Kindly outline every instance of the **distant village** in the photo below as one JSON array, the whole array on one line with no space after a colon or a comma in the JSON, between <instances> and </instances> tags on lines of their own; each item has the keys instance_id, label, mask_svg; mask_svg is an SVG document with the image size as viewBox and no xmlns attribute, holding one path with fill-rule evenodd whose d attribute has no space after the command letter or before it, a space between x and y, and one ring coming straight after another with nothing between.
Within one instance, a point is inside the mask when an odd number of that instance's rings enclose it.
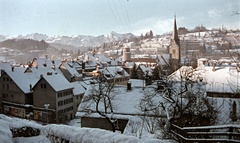
<instances>
[{"instance_id":1,"label":"distant village","mask_svg":"<svg viewBox=\"0 0 240 143\"><path fill-rule=\"evenodd\" d=\"M173 21L173 29L172 33L154 36L152 30L138 37L119 41L115 41L103 44L99 46L90 47L83 50L72 50L60 49L53 55L43 53L47 51L54 53L54 49L42 49L42 51L32 47L25 49L29 53L39 53L34 56L40 56L30 59L26 59L26 62L8 61L4 58L0 64L0 113L11 116L16 117L33 120L43 124L55 123L60 124L65 124L69 121L75 118L81 119L81 127L100 128L109 130L113 129L106 119L115 119L112 122L116 128L121 132L131 131L133 124L140 120L138 117L156 117L148 111L150 103L146 103L143 111L141 103L147 94L154 93L160 97L153 100L160 104L155 107L161 108L161 112L156 116L163 119L162 123L166 123L169 117L167 108L172 104L170 96L162 92L157 93L149 89L157 89L161 90L165 79L171 80L175 87L184 81L185 84L191 81L191 85L200 84L204 89L202 94L210 100L212 105L218 109L216 113L215 122L210 124L210 121L204 125L213 125L236 124L240 124L240 77L240 30L229 30L224 27L208 30L203 25L197 26L192 32L184 27L177 28L176 16ZM106 110L103 116L95 110L95 102L85 99L93 94L93 88L97 90L96 93L101 91L100 87L95 88L95 85L103 81L107 83L114 83L110 91L114 94L112 102L114 109L106 108L109 104L105 105ZM0 56L13 57L22 52L5 47L0 47ZM184 86L181 85L181 89L173 90L181 95L180 92ZM102 104L99 110L105 110ZM137 134L137 129L131 132ZM43 40L41 44L46 44Z\"/></svg>"}]
</instances>

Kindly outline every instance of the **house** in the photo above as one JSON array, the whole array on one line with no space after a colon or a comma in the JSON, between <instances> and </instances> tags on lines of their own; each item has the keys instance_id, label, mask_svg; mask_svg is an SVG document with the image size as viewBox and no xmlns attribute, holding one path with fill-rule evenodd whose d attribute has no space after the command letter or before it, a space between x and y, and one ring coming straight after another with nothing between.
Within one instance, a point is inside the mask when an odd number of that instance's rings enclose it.
<instances>
[{"instance_id":1,"label":"house","mask_svg":"<svg viewBox=\"0 0 240 143\"><path fill-rule=\"evenodd\" d=\"M139 86L137 83L140 83L138 79L135 83L133 79L131 82L136 86L132 87L130 82L129 81L128 86L118 85L119 86L114 86L113 90L111 90L110 95L112 97L111 102L113 110L113 112L110 111L109 108L104 108L104 104L102 102L98 103L100 112L103 112L107 110L106 116L110 118L113 122L116 129L123 133L126 127L135 120L141 116L148 116L148 114L143 112L140 108L140 104L143 98L144 94L145 94L149 93L150 88L143 90L142 85ZM108 130L112 130L111 124L102 116L98 113L96 111L96 102L93 100L88 100L90 96L94 95L95 89L97 92L99 87L98 84L91 84L93 85L89 85L84 95L82 102L79 107L77 112L76 115L77 116L81 118L81 127L99 128ZM166 118L165 117L167 116L163 113L160 117ZM160 100L164 100L164 99L160 97L160 98L156 99L156 101Z\"/></svg>"},{"instance_id":2,"label":"house","mask_svg":"<svg viewBox=\"0 0 240 143\"><path fill-rule=\"evenodd\" d=\"M0 62L0 83L2 83L1 86L3 83L1 82L3 82L1 78L2 76L5 72L6 71L8 70L9 71L12 69L11 64L7 62ZM0 93L0 113L3 113L2 102L1 102L3 97L1 92L2 90L3 91L1 88L3 87L0 87L1 90Z\"/></svg>"},{"instance_id":3,"label":"house","mask_svg":"<svg viewBox=\"0 0 240 143\"><path fill-rule=\"evenodd\" d=\"M0 91L1 99L0 97L1 109L1 113L3 113L7 115L18 116L16 117L26 118L26 115L31 114L32 110L33 100L32 86L37 82L39 78L34 75L35 74L24 73L25 69L23 68L12 68L12 70L7 70L2 72L2 76L0 78L0 85L1 83Z\"/></svg>"},{"instance_id":4,"label":"house","mask_svg":"<svg viewBox=\"0 0 240 143\"><path fill-rule=\"evenodd\" d=\"M137 68L137 72L139 80L140 79L144 79L148 76L151 76L153 71L152 70L150 67L146 67L145 65L139 65Z\"/></svg>"},{"instance_id":5,"label":"house","mask_svg":"<svg viewBox=\"0 0 240 143\"><path fill-rule=\"evenodd\" d=\"M239 80L240 74L238 70L237 69L236 63L226 64L221 64L216 59L215 64L212 65L212 63L206 63L209 62L213 62L204 60L204 64L199 64L200 66L198 68L194 69L191 67L185 66L182 67L171 75L168 77L172 79L172 80L179 81L181 80L180 76L187 76L193 80L197 81L203 84L204 86L202 90L206 92L205 93L210 102L218 109L217 121L217 124L226 124L239 123L240 119L240 103ZM184 75L185 71L191 71Z\"/></svg>"},{"instance_id":6,"label":"house","mask_svg":"<svg viewBox=\"0 0 240 143\"><path fill-rule=\"evenodd\" d=\"M101 75L102 76L108 81L115 82L113 83L119 84L126 85L127 81L130 79L130 75L121 67L119 66L115 66L113 67L106 67L103 69L99 69L97 70L92 72L92 74L95 78L96 77Z\"/></svg>"},{"instance_id":7,"label":"house","mask_svg":"<svg viewBox=\"0 0 240 143\"><path fill-rule=\"evenodd\" d=\"M41 75L40 76L38 82L32 87L33 93L33 119L39 121L43 122L60 123L64 123L74 117L73 92L73 85L71 85L63 75L56 72L48 72L47 74Z\"/></svg>"},{"instance_id":8,"label":"house","mask_svg":"<svg viewBox=\"0 0 240 143\"><path fill-rule=\"evenodd\" d=\"M11 68L6 68L3 70L1 70L0 85L1 83L0 91L0 95L1 112L8 115L32 119L43 122L59 123L63 123L73 118L82 98L83 94L85 90L80 83L70 83L64 76L58 68L53 69L52 67L42 67L36 66L38 67L29 67L25 68L21 67Z\"/></svg>"},{"instance_id":9,"label":"house","mask_svg":"<svg viewBox=\"0 0 240 143\"><path fill-rule=\"evenodd\" d=\"M82 80L82 66L76 61L73 61L69 62L63 62L59 67L60 70L68 81L71 82L78 81Z\"/></svg>"}]
</instances>

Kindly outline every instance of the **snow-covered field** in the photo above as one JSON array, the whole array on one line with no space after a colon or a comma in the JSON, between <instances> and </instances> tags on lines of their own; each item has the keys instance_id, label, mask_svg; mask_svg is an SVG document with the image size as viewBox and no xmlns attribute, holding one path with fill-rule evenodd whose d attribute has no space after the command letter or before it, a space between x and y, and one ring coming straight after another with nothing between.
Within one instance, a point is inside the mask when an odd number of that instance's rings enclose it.
<instances>
[{"instance_id":1,"label":"snow-covered field","mask_svg":"<svg viewBox=\"0 0 240 143\"><path fill-rule=\"evenodd\" d=\"M74 126L62 125L51 124L44 126L41 125L35 122L23 119L13 118L0 114L0 136L1 142L8 143L39 143L64 142L64 140L66 140L72 143L114 143L112 142L121 143L169 143L173 141L163 140L153 139L149 138L144 139L140 139L136 137L122 134L120 133L112 133L114 132L99 129L87 128L82 128ZM40 131L40 135L32 137L15 137L14 139L10 129L18 128L22 128L23 127L30 127L41 130ZM77 125L79 123L76 119L74 122L73 120L73 125Z\"/></svg>"}]
</instances>

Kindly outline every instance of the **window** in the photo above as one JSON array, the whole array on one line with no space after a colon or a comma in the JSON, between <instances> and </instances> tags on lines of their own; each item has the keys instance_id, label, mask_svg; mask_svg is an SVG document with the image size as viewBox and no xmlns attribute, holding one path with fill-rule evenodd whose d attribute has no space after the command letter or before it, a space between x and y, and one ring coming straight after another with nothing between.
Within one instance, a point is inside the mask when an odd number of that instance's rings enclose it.
<instances>
[{"instance_id":1,"label":"window","mask_svg":"<svg viewBox=\"0 0 240 143\"><path fill-rule=\"evenodd\" d=\"M3 77L3 81L5 81L5 77Z\"/></svg>"},{"instance_id":2,"label":"window","mask_svg":"<svg viewBox=\"0 0 240 143\"><path fill-rule=\"evenodd\" d=\"M173 54L177 53L176 52L175 48L174 50L173 48Z\"/></svg>"},{"instance_id":3,"label":"window","mask_svg":"<svg viewBox=\"0 0 240 143\"><path fill-rule=\"evenodd\" d=\"M7 89L9 89L9 85L7 83Z\"/></svg>"},{"instance_id":4,"label":"window","mask_svg":"<svg viewBox=\"0 0 240 143\"><path fill-rule=\"evenodd\" d=\"M2 93L2 97L5 98L5 93Z\"/></svg>"},{"instance_id":5,"label":"window","mask_svg":"<svg viewBox=\"0 0 240 143\"><path fill-rule=\"evenodd\" d=\"M63 105L63 101L59 101L58 104L58 106L62 106Z\"/></svg>"},{"instance_id":6,"label":"window","mask_svg":"<svg viewBox=\"0 0 240 143\"><path fill-rule=\"evenodd\" d=\"M41 84L41 88L44 89L46 89L46 84Z\"/></svg>"},{"instance_id":7,"label":"window","mask_svg":"<svg viewBox=\"0 0 240 143\"><path fill-rule=\"evenodd\" d=\"M4 84L3 82L2 87L4 90Z\"/></svg>"},{"instance_id":8,"label":"window","mask_svg":"<svg viewBox=\"0 0 240 143\"><path fill-rule=\"evenodd\" d=\"M58 98L62 97L63 95L61 91L59 94L58 92Z\"/></svg>"}]
</instances>

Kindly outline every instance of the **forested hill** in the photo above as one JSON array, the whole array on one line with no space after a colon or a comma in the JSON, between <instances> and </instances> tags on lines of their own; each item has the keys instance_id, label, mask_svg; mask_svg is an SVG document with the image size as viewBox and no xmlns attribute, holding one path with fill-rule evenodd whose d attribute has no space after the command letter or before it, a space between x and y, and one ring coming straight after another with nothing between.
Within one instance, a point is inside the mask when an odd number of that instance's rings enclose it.
<instances>
[{"instance_id":1,"label":"forested hill","mask_svg":"<svg viewBox=\"0 0 240 143\"><path fill-rule=\"evenodd\" d=\"M30 39L9 39L1 42L0 43L0 47L4 47L21 50L34 50L32 49L39 50L46 50L49 46L50 45L43 40L42 41L38 41Z\"/></svg>"}]
</instances>

